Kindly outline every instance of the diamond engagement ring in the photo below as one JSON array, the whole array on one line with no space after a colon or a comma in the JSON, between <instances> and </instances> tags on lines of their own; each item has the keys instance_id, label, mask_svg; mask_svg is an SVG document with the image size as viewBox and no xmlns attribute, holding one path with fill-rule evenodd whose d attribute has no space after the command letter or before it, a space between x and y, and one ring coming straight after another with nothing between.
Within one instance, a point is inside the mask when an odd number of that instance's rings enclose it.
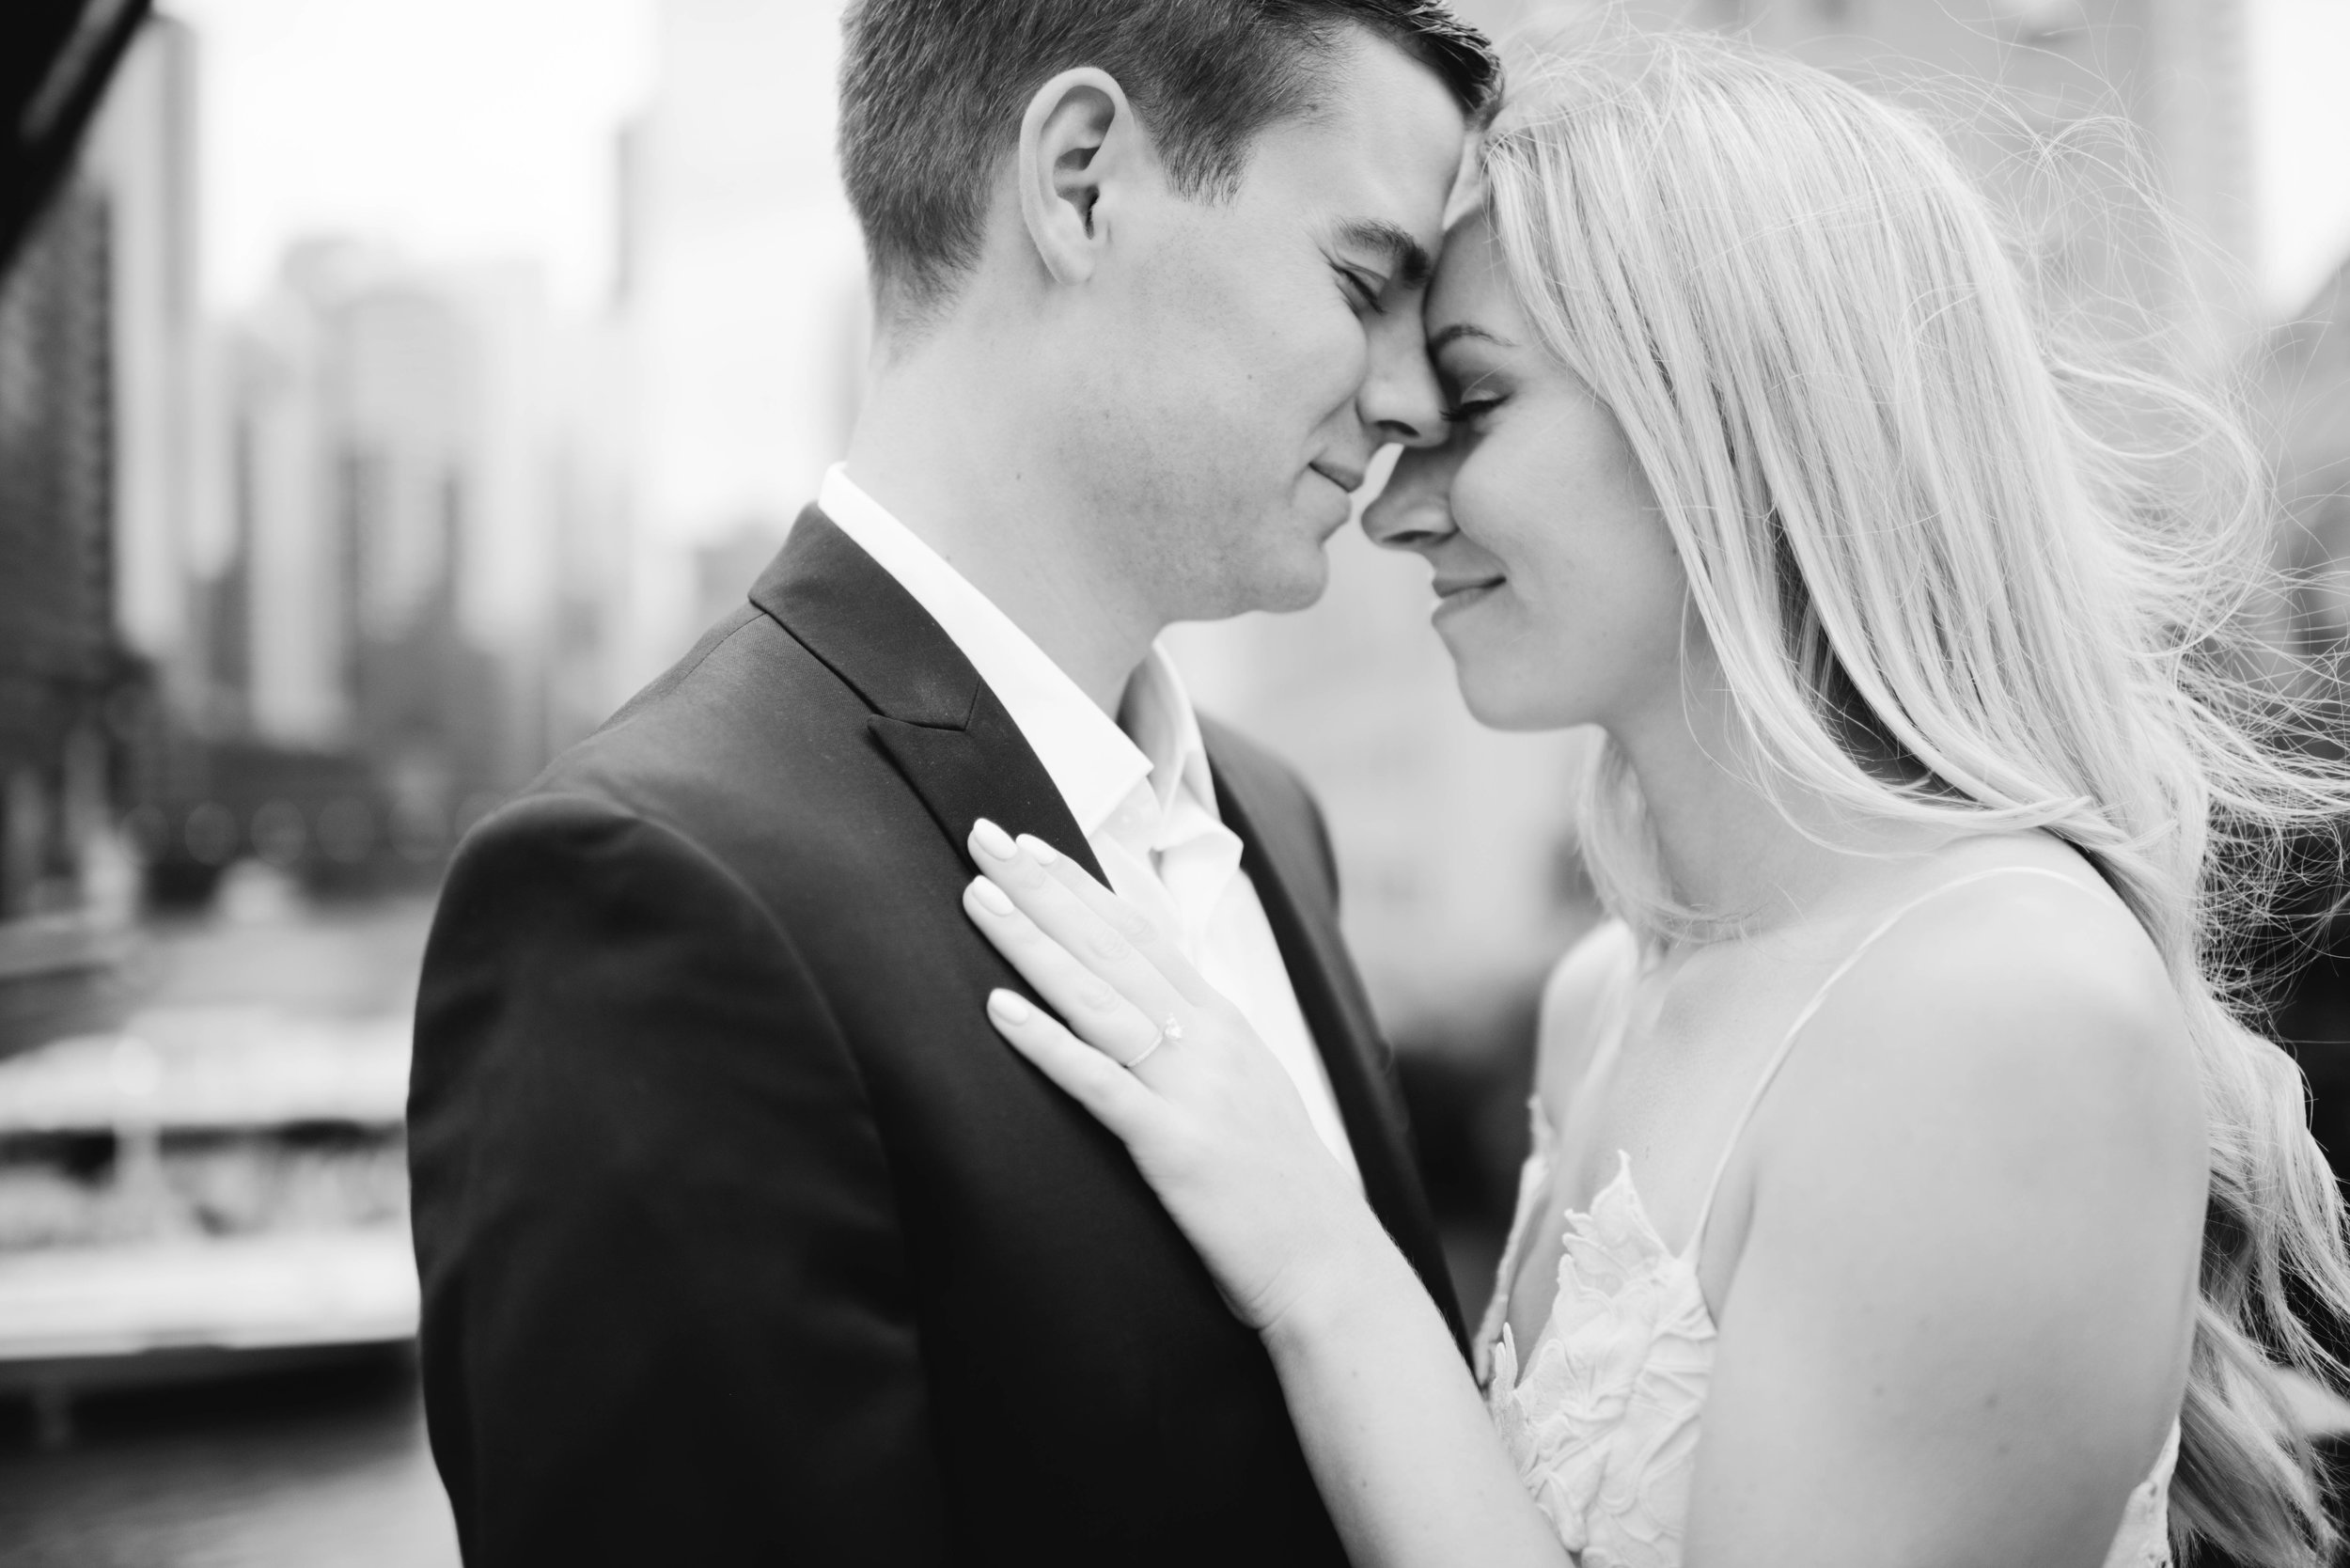
<instances>
[{"instance_id":1,"label":"diamond engagement ring","mask_svg":"<svg viewBox=\"0 0 2350 1568\"><path fill-rule=\"evenodd\" d=\"M1183 1036L1183 1030L1177 1017L1171 1012L1165 1021L1152 1043L1141 1052L1122 1064L1131 1072L1135 1070L1164 1043L1170 1040L1181 1040Z\"/></svg>"}]
</instances>

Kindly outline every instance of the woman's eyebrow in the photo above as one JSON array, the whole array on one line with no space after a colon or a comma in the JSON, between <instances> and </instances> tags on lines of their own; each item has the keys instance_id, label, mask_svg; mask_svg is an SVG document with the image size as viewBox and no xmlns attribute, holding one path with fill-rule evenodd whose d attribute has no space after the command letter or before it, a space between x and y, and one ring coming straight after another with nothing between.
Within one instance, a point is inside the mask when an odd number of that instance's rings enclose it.
<instances>
[{"instance_id":1,"label":"woman's eyebrow","mask_svg":"<svg viewBox=\"0 0 2350 1568\"><path fill-rule=\"evenodd\" d=\"M1424 286L1433 273L1434 262L1427 249L1402 227L1382 219L1356 219L1340 226L1338 238L1343 243L1379 253L1386 259L1393 280L1412 290Z\"/></svg>"},{"instance_id":2,"label":"woman's eyebrow","mask_svg":"<svg viewBox=\"0 0 2350 1568\"><path fill-rule=\"evenodd\" d=\"M1430 353L1434 353L1455 341L1473 338L1503 348L1513 348L1515 344L1470 322L1455 322L1441 329L1430 337L1427 347Z\"/></svg>"}]
</instances>

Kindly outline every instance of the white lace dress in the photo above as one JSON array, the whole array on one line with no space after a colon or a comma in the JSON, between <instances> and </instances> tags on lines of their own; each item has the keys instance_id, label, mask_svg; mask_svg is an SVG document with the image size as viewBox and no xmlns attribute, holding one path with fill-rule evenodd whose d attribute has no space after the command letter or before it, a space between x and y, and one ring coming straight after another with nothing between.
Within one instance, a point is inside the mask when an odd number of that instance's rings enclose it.
<instances>
[{"instance_id":1,"label":"white lace dress","mask_svg":"<svg viewBox=\"0 0 2350 1568\"><path fill-rule=\"evenodd\" d=\"M1585 1213L1568 1212L1552 1312L1530 1347L1518 1347L1504 1318L1530 1229L1548 1208L1554 1136L1536 1102L1533 1149L1522 1173L1517 1208L1493 1300L1477 1338L1478 1371L1492 1419L1528 1490L1583 1568L1679 1568L1694 1457L1715 1352L1716 1329L1700 1286L1695 1260L1714 1198L1709 1188L1691 1243L1677 1253L1658 1235L1632 1182L1628 1154ZM2153 1470L2129 1498L2105 1568L2170 1568L2166 1498L2180 1439L2175 1420ZM1922 899L1899 909L1856 947L1799 1015L1753 1091L1736 1127L1742 1127L1820 1000L1871 945ZM1731 1152L1727 1147L1713 1178L1716 1189ZM1935 894L1978 879L1969 875L1935 890Z\"/></svg>"}]
</instances>

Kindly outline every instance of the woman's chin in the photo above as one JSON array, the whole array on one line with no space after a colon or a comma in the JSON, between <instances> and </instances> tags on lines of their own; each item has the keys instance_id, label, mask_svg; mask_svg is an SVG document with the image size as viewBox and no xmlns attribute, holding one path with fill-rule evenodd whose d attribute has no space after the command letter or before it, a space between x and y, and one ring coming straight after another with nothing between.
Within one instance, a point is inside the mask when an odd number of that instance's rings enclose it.
<instances>
[{"instance_id":1,"label":"woman's chin","mask_svg":"<svg viewBox=\"0 0 2350 1568\"><path fill-rule=\"evenodd\" d=\"M1500 677L1498 672L1479 666L1472 659L1463 659L1456 650L1456 682L1471 717L1483 727L1499 731L1538 731L1570 728L1584 720L1561 716L1557 694L1529 690L1524 682Z\"/></svg>"}]
</instances>

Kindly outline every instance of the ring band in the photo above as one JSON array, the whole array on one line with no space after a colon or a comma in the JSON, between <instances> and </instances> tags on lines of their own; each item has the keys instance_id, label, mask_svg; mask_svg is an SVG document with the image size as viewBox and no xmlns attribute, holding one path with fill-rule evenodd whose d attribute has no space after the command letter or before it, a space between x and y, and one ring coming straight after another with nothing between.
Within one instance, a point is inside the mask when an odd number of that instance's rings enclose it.
<instances>
[{"instance_id":1,"label":"ring band","mask_svg":"<svg viewBox=\"0 0 2350 1568\"><path fill-rule=\"evenodd\" d=\"M1154 1052L1169 1040L1180 1040L1184 1034L1178 1017L1170 1013L1162 1025L1154 1038L1142 1051L1122 1064L1129 1072L1134 1071Z\"/></svg>"}]
</instances>

